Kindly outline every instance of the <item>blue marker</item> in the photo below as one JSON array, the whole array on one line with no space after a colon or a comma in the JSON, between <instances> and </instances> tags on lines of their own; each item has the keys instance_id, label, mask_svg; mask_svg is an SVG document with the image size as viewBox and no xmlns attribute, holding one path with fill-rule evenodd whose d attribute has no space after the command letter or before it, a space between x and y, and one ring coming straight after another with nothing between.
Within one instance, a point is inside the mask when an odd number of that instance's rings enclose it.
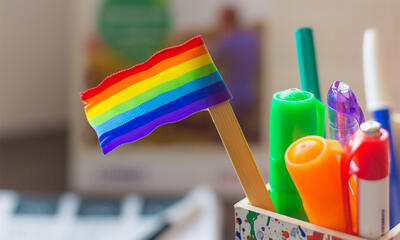
<instances>
[{"instance_id":1,"label":"blue marker","mask_svg":"<svg viewBox=\"0 0 400 240\"><path fill-rule=\"evenodd\" d=\"M398 177L396 157L396 150L393 143L392 131L390 121L389 101L388 86L384 63L383 54L381 47L379 36L376 30L372 29L367 29L364 34L363 51L363 63L364 77L366 101L367 105L367 110L371 112L373 118L383 126L381 127L385 129L389 132L390 150L390 186L389 190L390 198L390 229L400 223L400 191Z\"/></svg>"}]
</instances>

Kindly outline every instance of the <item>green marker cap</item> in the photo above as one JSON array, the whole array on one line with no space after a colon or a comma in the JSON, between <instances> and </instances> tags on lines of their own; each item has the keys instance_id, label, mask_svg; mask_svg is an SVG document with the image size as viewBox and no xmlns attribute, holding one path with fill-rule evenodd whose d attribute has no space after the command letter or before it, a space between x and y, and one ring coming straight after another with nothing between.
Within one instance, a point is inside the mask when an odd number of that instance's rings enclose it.
<instances>
[{"instance_id":1,"label":"green marker cap","mask_svg":"<svg viewBox=\"0 0 400 240\"><path fill-rule=\"evenodd\" d=\"M275 207L278 213L303 220L308 220L302 204L300 196L286 168L285 161L285 152L289 145L298 139L310 135L324 136L324 130L325 107L312 93L297 89L288 89L274 94L271 105L270 124L269 151L269 191Z\"/></svg>"}]
</instances>

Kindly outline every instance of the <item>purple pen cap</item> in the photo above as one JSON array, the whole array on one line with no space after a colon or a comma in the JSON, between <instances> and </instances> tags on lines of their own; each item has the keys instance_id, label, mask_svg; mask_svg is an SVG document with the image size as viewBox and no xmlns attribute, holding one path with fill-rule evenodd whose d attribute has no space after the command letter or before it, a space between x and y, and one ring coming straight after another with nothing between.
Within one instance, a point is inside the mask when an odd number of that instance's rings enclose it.
<instances>
[{"instance_id":1,"label":"purple pen cap","mask_svg":"<svg viewBox=\"0 0 400 240\"><path fill-rule=\"evenodd\" d=\"M362 110L357 101L356 97L353 92L347 84L339 81L335 81L331 86L329 90L327 100L328 110L329 128L329 132L330 138L337 139L340 143L344 144L358 129L360 124L365 121L364 116Z\"/></svg>"}]
</instances>

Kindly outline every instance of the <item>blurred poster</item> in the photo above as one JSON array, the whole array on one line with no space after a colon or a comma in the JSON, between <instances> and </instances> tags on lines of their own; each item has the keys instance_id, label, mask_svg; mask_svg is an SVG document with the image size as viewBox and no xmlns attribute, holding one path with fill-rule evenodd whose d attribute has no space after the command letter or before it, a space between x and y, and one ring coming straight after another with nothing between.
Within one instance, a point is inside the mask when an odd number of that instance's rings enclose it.
<instances>
[{"instance_id":1,"label":"blurred poster","mask_svg":"<svg viewBox=\"0 0 400 240\"><path fill-rule=\"evenodd\" d=\"M87 66L85 67L84 86L88 89L99 84L106 76L147 60L155 52L164 48L182 43L195 35L202 34L211 54L225 81L232 92L234 98L232 104L247 139L251 142L260 142L260 94L262 94L260 84L260 47L261 25L246 27L242 23L239 9L229 6L221 9L218 14L216 23L206 29L191 29L191 32L184 32L174 27L174 18L173 13L183 9L174 9L170 1L164 0L111 0L97 1L91 0L95 6L92 10L90 28L85 41L86 47ZM219 141L217 133L207 112L200 112L178 123L164 125L136 144L167 144L183 142L199 142L212 143ZM89 145L97 145L97 138L95 133L87 123L82 134Z\"/></svg>"},{"instance_id":2,"label":"blurred poster","mask_svg":"<svg viewBox=\"0 0 400 240\"><path fill-rule=\"evenodd\" d=\"M260 103L259 105L261 91L260 80L260 57L261 43L260 38L261 28L244 28L240 19L238 9L229 6L222 9L220 13L218 26L219 30L214 35L215 42L210 50L216 64L219 68L224 79L231 91L233 96L232 104L238 119L248 140L253 142L260 140Z\"/></svg>"}]
</instances>

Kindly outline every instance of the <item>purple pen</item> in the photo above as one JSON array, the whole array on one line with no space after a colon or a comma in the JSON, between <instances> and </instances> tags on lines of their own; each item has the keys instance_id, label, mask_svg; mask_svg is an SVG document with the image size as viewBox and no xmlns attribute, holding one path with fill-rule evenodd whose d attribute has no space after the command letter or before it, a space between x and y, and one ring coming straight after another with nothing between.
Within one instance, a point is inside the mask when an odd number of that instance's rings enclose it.
<instances>
[{"instance_id":1,"label":"purple pen","mask_svg":"<svg viewBox=\"0 0 400 240\"><path fill-rule=\"evenodd\" d=\"M328 93L327 102L328 108L329 130L329 135L331 139L335 139L339 141L343 146L349 138L359 129L359 125L365 121L363 113L361 108L358 104L357 100L353 92L347 84L339 81L335 81L331 86Z\"/></svg>"}]
</instances>

